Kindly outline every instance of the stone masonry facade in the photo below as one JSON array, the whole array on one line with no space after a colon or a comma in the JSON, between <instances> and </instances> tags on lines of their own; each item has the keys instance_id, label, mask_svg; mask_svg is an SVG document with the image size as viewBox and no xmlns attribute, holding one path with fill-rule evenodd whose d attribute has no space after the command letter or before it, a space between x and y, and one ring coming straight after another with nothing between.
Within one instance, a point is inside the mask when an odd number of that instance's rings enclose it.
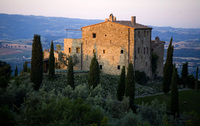
<instances>
[{"instance_id":1,"label":"stone masonry facade","mask_svg":"<svg viewBox=\"0 0 200 126\"><path fill-rule=\"evenodd\" d=\"M100 23L87 26L81 28L82 32L82 39L74 39L68 38L64 39L64 53L68 55L73 55L75 54L78 58L79 62L74 69L79 70L89 70L90 63L93 56L94 51L99 63L100 70L104 73L115 75L119 75L123 66L127 69L129 63L132 62L134 66L134 70L145 71L146 75L152 78L151 55L153 50L158 56L160 60L157 63L157 70L158 76L162 76L163 63L164 47L164 42L158 42L154 49L152 46L151 33L152 29L153 28L136 23L136 17L134 16L131 17L131 21L117 21L113 14L110 14L109 19L105 19L105 21Z\"/></svg>"}]
</instances>

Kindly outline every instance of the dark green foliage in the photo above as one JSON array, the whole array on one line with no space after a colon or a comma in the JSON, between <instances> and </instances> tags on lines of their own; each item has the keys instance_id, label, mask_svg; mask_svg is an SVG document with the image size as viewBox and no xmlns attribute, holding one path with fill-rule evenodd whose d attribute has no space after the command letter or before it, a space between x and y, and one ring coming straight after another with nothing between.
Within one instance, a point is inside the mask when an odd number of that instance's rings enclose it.
<instances>
[{"instance_id":1,"label":"dark green foliage","mask_svg":"<svg viewBox=\"0 0 200 126\"><path fill-rule=\"evenodd\" d=\"M167 52L167 56L166 61L164 65L163 76L163 91L165 94L169 92L170 90L170 85L172 81L173 64L173 56L174 46L172 46L172 38L171 38L168 48Z\"/></svg>"},{"instance_id":2,"label":"dark green foliage","mask_svg":"<svg viewBox=\"0 0 200 126\"><path fill-rule=\"evenodd\" d=\"M28 72L27 62L26 61L23 65L23 70L24 72Z\"/></svg>"},{"instance_id":3,"label":"dark green foliage","mask_svg":"<svg viewBox=\"0 0 200 126\"><path fill-rule=\"evenodd\" d=\"M32 51L31 66L31 73L30 77L31 75L30 81L34 83L34 89L37 90L38 90L42 82L43 78L43 55L42 46L41 42L40 37L39 35L34 35L34 37L32 47Z\"/></svg>"},{"instance_id":4,"label":"dark green foliage","mask_svg":"<svg viewBox=\"0 0 200 126\"><path fill-rule=\"evenodd\" d=\"M60 67L62 65L68 66L69 60L69 56L61 52L59 52L58 60L59 62L58 67ZM72 57L73 62L73 66L74 66L79 63L79 62L78 58L76 54L75 53Z\"/></svg>"},{"instance_id":5,"label":"dark green foliage","mask_svg":"<svg viewBox=\"0 0 200 126\"><path fill-rule=\"evenodd\" d=\"M122 101L125 93L125 82L126 84L125 79L125 66L123 66L120 77L117 88L117 99L120 101Z\"/></svg>"},{"instance_id":6,"label":"dark green foliage","mask_svg":"<svg viewBox=\"0 0 200 126\"><path fill-rule=\"evenodd\" d=\"M49 102L40 101L35 105L34 106L30 103L35 101L27 102L25 103L27 108L24 108L27 110L23 111L22 111L25 117L22 121L22 125L53 125L78 126L89 126L93 124L100 125L101 122L103 118L100 111L96 109L92 109L91 106L87 105L82 101L84 100L78 99L72 102L66 98L52 98L47 100L49 100Z\"/></svg>"},{"instance_id":7,"label":"dark green foliage","mask_svg":"<svg viewBox=\"0 0 200 126\"><path fill-rule=\"evenodd\" d=\"M143 85L147 84L147 83L149 79L145 72L144 71L140 72L141 71L135 71L135 81L139 84Z\"/></svg>"},{"instance_id":8,"label":"dark green foliage","mask_svg":"<svg viewBox=\"0 0 200 126\"><path fill-rule=\"evenodd\" d=\"M196 89L195 88L195 77L193 75L189 75L187 78L187 84L188 88Z\"/></svg>"},{"instance_id":9,"label":"dark green foliage","mask_svg":"<svg viewBox=\"0 0 200 126\"><path fill-rule=\"evenodd\" d=\"M5 62L0 61L0 87L2 88L6 88L8 84L12 70L11 71L11 66Z\"/></svg>"},{"instance_id":10,"label":"dark green foliage","mask_svg":"<svg viewBox=\"0 0 200 126\"><path fill-rule=\"evenodd\" d=\"M54 53L54 49L53 40L51 43L50 53L49 58L49 79L53 79L55 75L55 60Z\"/></svg>"},{"instance_id":11,"label":"dark green foliage","mask_svg":"<svg viewBox=\"0 0 200 126\"><path fill-rule=\"evenodd\" d=\"M5 105L1 105L0 108L0 122L1 126L11 126L16 125L16 122L14 117L11 111L12 110L8 110L10 109Z\"/></svg>"},{"instance_id":12,"label":"dark green foliage","mask_svg":"<svg viewBox=\"0 0 200 126\"><path fill-rule=\"evenodd\" d=\"M133 109L134 104L135 92L135 82L133 68L133 64L131 63L129 63L128 68L126 80L125 91L125 95L128 96L129 96L130 109L131 107Z\"/></svg>"},{"instance_id":13,"label":"dark green foliage","mask_svg":"<svg viewBox=\"0 0 200 126\"><path fill-rule=\"evenodd\" d=\"M67 85L70 85L74 90L75 87L74 82L74 78L73 65L72 57L70 55L69 60L68 68L67 79Z\"/></svg>"},{"instance_id":14,"label":"dark green foliage","mask_svg":"<svg viewBox=\"0 0 200 126\"><path fill-rule=\"evenodd\" d=\"M18 67L16 65L14 76L17 77L18 75Z\"/></svg>"},{"instance_id":15,"label":"dark green foliage","mask_svg":"<svg viewBox=\"0 0 200 126\"><path fill-rule=\"evenodd\" d=\"M152 73L155 74L156 74L157 65L157 61L159 58L157 54L153 53L152 56L152 61L151 59L152 65Z\"/></svg>"},{"instance_id":16,"label":"dark green foliage","mask_svg":"<svg viewBox=\"0 0 200 126\"><path fill-rule=\"evenodd\" d=\"M198 80L198 68L197 66L196 73L196 80Z\"/></svg>"},{"instance_id":17,"label":"dark green foliage","mask_svg":"<svg viewBox=\"0 0 200 126\"><path fill-rule=\"evenodd\" d=\"M183 63L182 67L181 78L182 83L185 88L187 84L188 74L188 62L184 63Z\"/></svg>"},{"instance_id":18,"label":"dark green foliage","mask_svg":"<svg viewBox=\"0 0 200 126\"><path fill-rule=\"evenodd\" d=\"M172 115L177 116L179 115L179 97L177 85L177 70L175 66L175 65L174 63L173 70L172 82L171 87L171 111Z\"/></svg>"},{"instance_id":19,"label":"dark green foliage","mask_svg":"<svg viewBox=\"0 0 200 126\"><path fill-rule=\"evenodd\" d=\"M94 88L99 84L100 80L100 72L98 60L96 59L96 55L94 52L94 56L91 61L89 74L88 81L89 87L92 88L90 87Z\"/></svg>"}]
</instances>

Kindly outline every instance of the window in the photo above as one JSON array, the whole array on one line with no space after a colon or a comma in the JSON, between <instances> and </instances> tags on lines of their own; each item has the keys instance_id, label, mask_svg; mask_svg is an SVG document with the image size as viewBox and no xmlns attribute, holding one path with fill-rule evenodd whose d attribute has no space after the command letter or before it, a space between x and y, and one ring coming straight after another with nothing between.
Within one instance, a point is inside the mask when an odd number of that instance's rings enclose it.
<instances>
[{"instance_id":1,"label":"window","mask_svg":"<svg viewBox=\"0 0 200 126\"><path fill-rule=\"evenodd\" d=\"M93 38L96 38L96 33L93 33Z\"/></svg>"},{"instance_id":2,"label":"window","mask_svg":"<svg viewBox=\"0 0 200 126\"><path fill-rule=\"evenodd\" d=\"M121 54L123 54L123 50L121 50Z\"/></svg>"},{"instance_id":3,"label":"window","mask_svg":"<svg viewBox=\"0 0 200 126\"><path fill-rule=\"evenodd\" d=\"M119 66L118 64L117 69L120 70L120 65Z\"/></svg>"},{"instance_id":4,"label":"window","mask_svg":"<svg viewBox=\"0 0 200 126\"><path fill-rule=\"evenodd\" d=\"M140 48L138 48L138 55L140 52Z\"/></svg>"},{"instance_id":5,"label":"window","mask_svg":"<svg viewBox=\"0 0 200 126\"><path fill-rule=\"evenodd\" d=\"M71 48L69 48L69 53L71 53Z\"/></svg>"},{"instance_id":6,"label":"window","mask_svg":"<svg viewBox=\"0 0 200 126\"><path fill-rule=\"evenodd\" d=\"M96 53L96 51L97 50L93 49L93 53Z\"/></svg>"},{"instance_id":7,"label":"window","mask_svg":"<svg viewBox=\"0 0 200 126\"><path fill-rule=\"evenodd\" d=\"M105 36L107 36L106 33Z\"/></svg>"},{"instance_id":8,"label":"window","mask_svg":"<svg viewBox=\"0 0 200 126\"><path fill-rule=\"evenodd\" d=\"M147 48L147 55L148 53L148 46Z\"/></svg>"},{"instance_id":9,"label":"window","mask_svg":"<svg viewBox=\"0 0 200 126\"><path fill-rule=\"evenodd\" d=\"M140 31L138 31L138 37L140 37Z\"/></svg>"},{"instance_id":10,"label":"window","mask_svg":"<svg viewBox=\"0 0 200 126\"><path fill-rule=\"evenodd\" d=\"M102 65L101 66L100 64L99 69L102 70Z\"/></svg>"},{"instance_id":11,"label":"window","mask_svg":"<svg viewBox=\"0 0 200 126\"><path fill-rule=\"evenodd\" d=\"M144 55L145 53L145 46L144 48Z\"/></svg>"},{"instance_id":12,"label":"window","mask_svg":"<svg viewBox=\"0 0 200 126\"><path fill-rule=\"evenodd\" d=\"M149 31L147 31L147 36L149 36Z\"/></svg>"},{"instance_id":13,"label":"window","mask_svg":"<svg viewBox=\"0 0 200 126\"><path fill-rule=\"evenodd\" d=\"M144 37L146 37L146 31L144 31Z\"/></svg>"},{"instance_id":14,"label":"window","mask_svg":"<svg viewBox=\"0 0 200 126\"><path fill-rule=\"evenodd\" d=\"M78 46L76 49L76 53L80 53L80 48Z\"/></svg>"},{"instance_id":15,"label":"window","mask_svg":"<svg viewBox=\"0 0 200 126\"><path fill-rule=\"evenodd\" d=\"M105 50L103 50L103 54L105 54Z\"/></svg>"},{"instance_id":16,"label":"window","mask_svg":"<svg viewBox=\"0 0 200 126\"><path fill-rule=\"evenodd\" d=\"M111 45L111 41L110 39L110 43Z\"/></svg>"}]
</instances>

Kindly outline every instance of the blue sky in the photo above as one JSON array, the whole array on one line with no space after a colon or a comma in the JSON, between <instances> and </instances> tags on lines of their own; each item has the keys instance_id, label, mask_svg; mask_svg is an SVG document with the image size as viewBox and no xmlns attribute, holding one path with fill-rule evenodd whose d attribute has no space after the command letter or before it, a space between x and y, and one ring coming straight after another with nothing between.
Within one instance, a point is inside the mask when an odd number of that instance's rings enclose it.
<instances>
[{"instance_id":1,"label":"blue sky","mask_svg":"<svg viewBox=\"0 0 200 126\"><path fill-rule=\"evenodd\" d=\"M62 17L78 18L87 19L103 19L108 18L109 14L112 13L117 17L117 20L130 20L131 16L136 16L137 22L147 25L162 26L168 26L186 28L200 28L200 0L0 0L0 13L14 14L35 15L45 16Z\"/></svg>"}]
</instances>

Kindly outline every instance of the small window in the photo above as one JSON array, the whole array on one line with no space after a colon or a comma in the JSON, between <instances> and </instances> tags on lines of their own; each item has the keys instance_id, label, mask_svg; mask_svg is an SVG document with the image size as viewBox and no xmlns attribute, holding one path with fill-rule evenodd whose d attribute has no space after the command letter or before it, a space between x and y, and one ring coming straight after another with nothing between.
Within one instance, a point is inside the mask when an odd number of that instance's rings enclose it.
<instances>
[{"instance_id":1,"label":"small window","mask_svg":"<svg viewBox=\"0 0 200 126\"><path fill-rule=\"evenodd\" d=\"M93 33L93 38L96 38L96 33Z\"/></svg>"},{"instance_id":2,"label":"small window","mask_svg":"<svg viewBox=\"0 0 200 126\"><path fill-rule=\"evenodd\" d=\"M140 48L138 48L138 55L140 52Z\"/></svg>"},{"instance_id":3,"label":"small window","mask_svg":"<svg viewBox=\"0 0 200 126\"><path fill-rule=\"evenodd\" d=\"M105 50L103 50L103 54L105 54Z\"/></svg>"},{"instance_id":4,"label":"small window","mask_svg":"<svg viewBox=\"0 0 200 126\"><path fill-rule=\"evenodd\" d=\"M123 50L121 50L121 54L123 54Z\"/></svg>"},{"instance_id":5,"label":"small window","mask_svg":"<svg viewBox=\"0 0 200 126\"><path fill-rule=\"evenodd\" d=\"M118 64L117 69L120 70L120 65L119 66Z\"/></svg>"},{"instance_id":6,"label":"small window","mask_svg":"<svg viewBox=\"0 0 200 126\"><path fill-rule=\"evenodd\" d=\"M96 51L97 50L93 49L93 53L96 53Z\"/></svg>"},{"instance_id":7,"label":"small window","mask_svg":"<svg viewBox=\"0 0 200 126\"><path fill-rule=\"evenodd\" d=\"M147 48L147 55L148 53L148 46Z\"/></svg>"},{"instance_id":8,"label":"small window","mask_svg":"<svg viewBox=\"0 0 200 126\"><path fill-rule=\"evenodd\" d=\"M140 37L140 31L138 31L138 37Z\"/></svg>"},{"instance_id":9,"label":"small window","mask_svg":"<svg viewBox=\"0 0 200 126\"><path fill-rule=\"evenodd\" d=\"M144 31L144 37L146 37L146 31Z\"/></svg>"},{"instance_id":10,"label":"small window","mask_svg":"<svg viewBox=\"0 0 200 126\"><path fill-rule=\"evenodd\" d=\"M71 48L69 48L69 53L71 53Z\"/></svg>"},{"instance_id":11,"label":"small window","mask_svg":"<svg viewBox=\"0 0 200 126\"><path fill-rule=\"evenodd\" d=\"M147 31L147 36L149 36L149 31Z\"/></svg>"},{"instance_id":12,"label":"small window","mask_svg":"<svg viewBox=\"0 0 200 126\"><path fill-rule=\"evenodd\" d=\"M110 43L111 45L111 41L110 39Z\"/></svg>"},{"instance_id":13,"label":"small window","mask_svg":"<svg viewBox=\"0 0 200 126\"><path fill-rule=\"evenodd\" d=\"M100 70L102 70L102 65L99 66Z\"/></svg>"},{"instance_id":14,"label":"small window","mask_svg":"<svg viewBox=\"0 0 200 126\"><path fill-rule=\"evenodd\" d=\"M144 55L145 53L145 46L144 48Z\"/></svg>"},{"instance_id":15,"label":"small window","mask_svg":"<svg viewBox=\"0 0 200 126\"><path fill-rule=\"evenodd\" d=\"M104 35L107 36L107 34Z\"/></svg>"},{"instance_id":16,"label":"small window","mask_svg":"<svg viewBox=\"0 0 200 126\"><path fill-rule=\"evenodd\" d=\"M76 53L80 53L80 48L78 46L76 49Z\"/></svg>"}]
</instances>

